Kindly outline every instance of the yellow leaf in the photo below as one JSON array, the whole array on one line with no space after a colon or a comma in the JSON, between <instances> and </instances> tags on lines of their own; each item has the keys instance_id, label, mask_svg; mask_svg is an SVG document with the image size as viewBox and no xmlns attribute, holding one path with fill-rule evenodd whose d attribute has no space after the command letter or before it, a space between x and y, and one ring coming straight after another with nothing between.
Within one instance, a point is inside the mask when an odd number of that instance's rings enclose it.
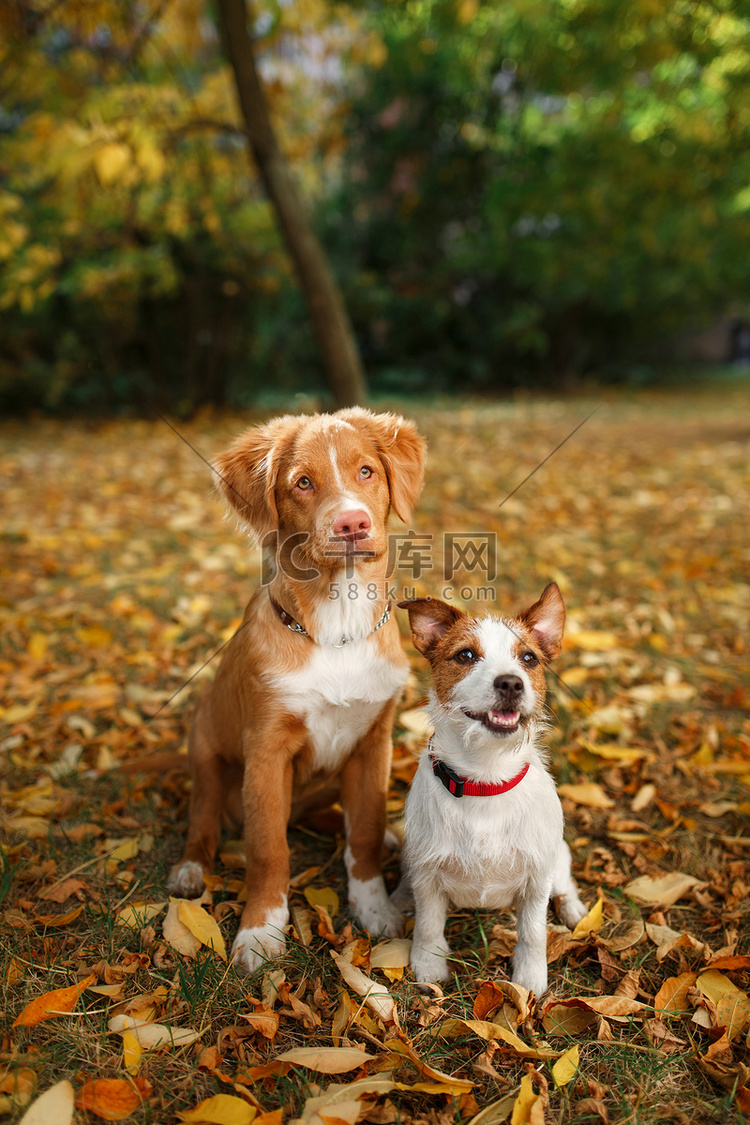
<instances>
[{"instance_id":1,"label":"yellow leaf","mask_svg":"<svg viewBox=\"0 0 750 1125\"><path fill-rule=\"evenodd\" d=\"M575 1045L566 1051L554 1064L551 1069L552 1076L556 1087L559 1088L568 1084L577 1072L579 1065L579 1047Z\"/></svg>"},{"instance_id":2,"label":"yellow leaf","mask_svg":"<svg viewBox=\"0 0 750 1125\"><path fill-rule=\"evenodd\" d=\"M590 782L578 784L563 784L558 787L558 793L571 799L577 804L597 808L610 808L614 806L614 802L609 798L598 783Z\"/></svg>"},{"instance_id":3,"label":"yellow leaf","mask_svg":"<svg viewBox=\"0 0 750 1125\"><path fill-rule=\"evenodd\" d=\"M121 839L110 839L105 841L104 845L108 858L117 862L122 862L135 857L139 851L139 842L137 837Z\"/></svg>"},{"instance_id":4,"label":"yellow leaf","mask_svg":"<svg viewBox=\"0 0 750 1125\"><path fill-rule=\"evenodd\" d=\"M121 910L117 915L116 924L139 930L146 926L153 919L165 910L167 903L139 903L131 904Z\"/></svg>"},{"instance_id":5,"label":"yellow leaf","mask_svg":"<svg viewBox=\"0 0 750 1125\"><path fill-rule=\"evenodd\" d=\"M587 914L577 923L573 931L573 937L578 937L599 930L603 923L603 899L599 897Z\"/></svg>"},{"instance_id":6,"label":"yellow leaf","mask_svg":"<svg viewBox=\"0 0 750 1125\"><path fill-rule=\"evenodd\" d=\"M27 647L27 651L29 655L33 660L42 662L47 652L49 644L49 638L47 634L40 632L33 632L30 637Z\"/></svg>"},{"instance_id":7,"label":"yellow leaf","mask_svg":"<svg viewBox=\"0 0 750 1125\"><path fill-rule=\"evenodd\" d=\"M74 1089L69 1081L64 1080L44 1091L29 1107L18 1125L68 1125L72 1122L74 1109Z\"/></svg>"},{"instance_id":8,"label":"yellow leaf","mask_svg":"<svg viewBox=\"0 0 750 1125\"><path fill-rule=\"evenodd\" d=\"M250 1125L256 1115L256 1109L243 1099L232 1095L219 1094L201 1101L193 1110L184 1111L178 1114L181 1120L198 1125Z\"/></svg>"},{"instance_id":9,"label":"yellow leaf","mask_svg":"<svg viewBox=\"0 0 750 1125\"><path fill-rule=\"evenodd\" d=\"M102 185L106 186L118 179L122 173L131 161L131 151L128 145L121 143L114 142L106 144L99 149L94 158L94 165L98 177Z\"/></svg>"},{"instance_id":10,"label":"yellow leaf","mask_svg":"<svg viewBox=\"0 0 750 1125\"><path fill-rule=\"evenodd\" d=\"M654 760L654 755L644 748L621 746L615 743L598 743L585 739L580 739L581 745L592 754L607 760L619 761L630 764L641 759Z\"/></svg>"},{"instance_id":11,"label":"yellow leaf","mask_svg":"<svg viewBox=\"0 0 750 1125\"><path fill-rule=\"evenodd\" d=\"M113 636L111 631L100 626L92 626L80 628L75 630L76 637L84 644L95 648L100 647L106 647L112 644Z\"/></svg>"},{"instance_id":12,"label":"yellow leaf","mask_svg":"<svg viewBox=\"0 0 750 1125\"><path fill-rule=\"evenodd\" d=\"M191 959L195 957L201 944L197 937L181 922L178 916L178 910L181 900L170 899L170 904L163 925L163 936L170 946L182 955Z\"/></svg>"},{"instance_id":13,"label":"yellow leaf","mask_svg":"<svg viewBox=\"0 0 750 1125\"><path fill-rule=\"evenodd\" d=\"M531 1121L531 1113L540 1096L533 1091L532 1076L526 1074L521 1081L520 1088L514 1104L511 1119L511 1125L525 1125Z\"/></svg>"},{"instance_id":14,"label":"yellow leaf","mask_svg":"<svg viewBox=\"0 0 750 1125\"><path fill-rule=\"evenodd\" d=\"M276 1061L287 1062L326 1074L342 1074L358 1068L376 1057L356 1048L340 1047L325 1047L313 1048L295 1048L282 1053L278 1056Z\"/></svg>"},{"instance_id":15,"label":"yellow leaf","mask_svg":"<svg viewBox=\"0 0 750 1125\"><path fill-rule=\"evenodd\" d=\"M179 921L203 944L215 951L223 960L227 960L226 946L222 935L217 923L214 918L195 902L188 900L181 900L178 905L177 913Z\"/></svg>"},{"instance_id":16,"label":"yellow leaf","mask_svg":"<svg viewBox=\"0 0 750 1125\"><path fill-rule=\"evenodd\" d=\"M591 652L602 652L609 651L619 646L620 642L616 634L610 631L580 630L566 636L564 644L566 648L576 648Z\"/></svg>"},{"instance_id":17,"label":"yellow leaf","mask_svg":"<svg viewBox=\"0 0 750 1125\"><path fill-rule=\"evenodd\" d=\"M123 1062L125 1071L132 1076L136 1075L139 1071L142 1054L142 1050L141 1045L136 1035L130 1030L125 1030L122 1034L123 1056Z\"/></svg>"},{"instance_id":18,"label":"yellow leaf","mask_svg":"<svg viewBox=\"0 0 750 1125\"><path fill-rule=\"evenodd\" d=\"M333 889L326 887L317 887L309 886L304 889L304 895L311 907L322 906L328 913L331 918L335 917L339 909L339 898L337 894Z\"/></svg>"}]
</instances>

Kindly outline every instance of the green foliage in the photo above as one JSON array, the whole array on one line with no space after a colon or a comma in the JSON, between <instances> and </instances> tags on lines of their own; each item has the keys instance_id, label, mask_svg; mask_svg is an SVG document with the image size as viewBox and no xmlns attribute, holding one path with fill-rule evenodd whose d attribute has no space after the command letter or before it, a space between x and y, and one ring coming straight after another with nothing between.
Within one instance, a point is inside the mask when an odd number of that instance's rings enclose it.
<instances>
[{"instance_id":1,"label":"green foliage","mask_svg":"<svg viewBox=\"0 0 750 1125\"><path fill-rule=\"evenodd\" d=\"M330 207L330 237L343 270L348 262L350 300L372 364L387 373L398 362L424 385L507 384L544 371L567 376L638 354L687 326L699 326L734 300L748 300L746 248L750 234L750 62L748 5L637 2L624 6L613 0L506 0L481 4L468 0L417 0L375 6L371 17L387 48L389 64L358 78L350 125L350 142L340 196Z\"/></svg>"},{"instance_id":2,"label":"green foliage","mask_svg":"<svg viewBox=\"0 0 750 1125\"><path fill-rule=\"evenodd\" d=\"M413 0L331 5L319 0L279 4L258 5L255 27L267 93L283 147L316 211L352 313L373 388L383 393L500 386L609 370L655 355L654 346L749 298L746 261L750 232L750 7L747 0L633 0ZM321 362L274 218L249 165L232 86L207 0L172 0L148 10L137 0L66 0L0 6L0 400L8 407L40 405L52 410L166 407L188 413L204 403L244 403L323 388Z\"/></svg>"}]
</instances>

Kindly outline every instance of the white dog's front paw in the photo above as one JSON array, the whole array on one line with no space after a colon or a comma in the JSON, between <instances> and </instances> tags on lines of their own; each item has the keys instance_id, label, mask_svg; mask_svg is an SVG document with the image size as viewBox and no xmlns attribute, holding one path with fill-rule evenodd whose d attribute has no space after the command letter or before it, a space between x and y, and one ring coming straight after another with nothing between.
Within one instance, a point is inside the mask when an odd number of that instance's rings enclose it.
<instances>
[{"instance_id":1,"label":"white dog's front paw","mask_svg":"<svg viewBox=\"0 0 750 1125\"><path fill-rule=\"evenodd\" d=\"M171 896L187 899L198 898L203 894L205 884L203 870L200 864L194 861L186 861L176 865L171 869L167 883L167 888Z\"/></svg>"},{"instance_id":2,"label":"white dog's front paw","mask_svg":"<svg viewBox=\"0 0 750 1125\"><path fill-rule=\"evenodd\" d=\"M577 924L588 912L586 907L580 900L577 895L568 894L557 900L557 912L563 923L571 929L574 929Z\"/></svg>"},{"instance_id":3,"label":"white dog's front paw","mask_svg":"<svg viewBox=\"0 0 750 1125\"><path fill-rule=\"evenodd\" d=\"M403 934L403 915L395 904L389 899L382 877L379 876L364 882L353 878L349 880L348 894L350 907L364 929L368 930L372 936L384 935L388 937L395 937Z\"/></svg>"},{"instance_id":4,"label":"white dog's front paw","mask_svg":"<svg viewBox=\"0 0 750 1125\"><path fill-rule=\"evenodd\" d=\"M548 975L546 962L535 957L527 956L516 947L513 963L513 969L512 982L519 985L534 993L538 1000L548 989Z\"/></svg>"},{"instance_id":5,"label":"white dog's front paw","mask_svg":"<svg viewBox=\"0 0 750 1125\"><path fill-rule=\"evenodd\" d=\"M450 978L449 960L451 951L443 941L435 943L435 948L430 950L412 945L411 966L416 982L431 983L446 981Z\"/></svg>"},{"instance_id":6,"label":"white dog's front paw","mask_svg":"<svg viewBox=\"0 0 750 1125\"><path fill-rule=\"evenodd\" d=\"M233 944L230 958L237 968L248 973L254 972L263 966L265 962L282 956L286 948L285 927L288 921L288 910L285 898L283 905L269 911L263 924L259 926L243 926L238 932Z\"/></svg>"}]
</instances>

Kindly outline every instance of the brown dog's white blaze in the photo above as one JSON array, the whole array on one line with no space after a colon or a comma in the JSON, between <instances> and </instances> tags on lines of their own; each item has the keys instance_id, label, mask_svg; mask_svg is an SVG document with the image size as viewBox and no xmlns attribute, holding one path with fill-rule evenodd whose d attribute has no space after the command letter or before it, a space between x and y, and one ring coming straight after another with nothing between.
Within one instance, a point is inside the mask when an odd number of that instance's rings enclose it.
<instances>
[{"instance_id":1,"label":"brown dog's white blaze","mask_svg":"<svg viewBox=\"0 0 750 1125\"><path fill-rule=\"evenodd\" d=\"M215 463L221 493L249 530L261 539L274 531L281 546L300 537L299 553L309 572L285 568L283 553L269 586L260 588L245 610L242 626L226 648L215 679L201 700L190 736L192 789L185 855L169 876L171 892L192 897L201 892L204 874L211 871L224 815L240 805L246 827L248 898L233 951L238 965L250 971L284 948L289 870L286 830L291 810L312 808L317 798L329 803L340 793L347 824L346 860L352 909L371 932L398 933L401 915L390 905L380 871L391 748L392 717L409 671L394 616L375 631L386 604L387 519L390 508L407 517L420 492L425 448L412 422L353 408L333 415L285 416L245 432ZM346 561L352 563L359 599L331 598L332 583L343 575ZM307 630L308 637L291 632L277 617L271 598ZM350 541L342 524L356 516L358 524Z\"/></svg>"}]
</instances>

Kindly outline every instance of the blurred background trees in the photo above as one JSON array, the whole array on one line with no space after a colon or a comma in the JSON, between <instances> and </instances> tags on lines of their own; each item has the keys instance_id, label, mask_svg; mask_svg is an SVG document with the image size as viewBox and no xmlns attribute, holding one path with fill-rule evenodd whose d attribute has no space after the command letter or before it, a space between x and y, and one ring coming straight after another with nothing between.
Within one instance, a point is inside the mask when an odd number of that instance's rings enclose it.
<instances>
[{"instance_id":1,"label":"blurred background trees","mask_svg":"<svg viewBox=\"0 0 750 1125\"><path fill-rule=\"evenodd\" d=\"M527 384L567 385L584 374L614 379L667 353L674 337L750 302L750 13L744 0L632 0L371 0L368 4L261 0L251 14L256 53L277 135L345 294L372 391L495 390ZM276 221L246 156L244 131L210 0L10 0L0 8L0 396L6 408L194 410L205 403L241 405L326 388L322 362Z\"/></svg>"}]
</instances>

